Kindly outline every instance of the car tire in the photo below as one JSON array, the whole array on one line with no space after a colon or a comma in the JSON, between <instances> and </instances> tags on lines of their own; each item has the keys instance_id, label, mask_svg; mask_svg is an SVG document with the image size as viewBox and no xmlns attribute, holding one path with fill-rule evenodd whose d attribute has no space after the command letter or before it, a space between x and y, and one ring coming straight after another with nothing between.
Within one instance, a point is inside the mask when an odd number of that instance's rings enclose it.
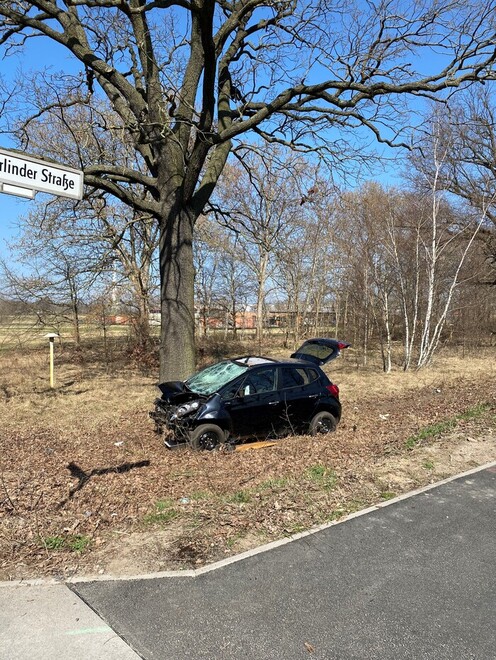
<instances>
[{"instance_id":1,"label":"car tire","mask_svg":"<svg viewBox=\"0 0 496 660\"><path fill-rule=\"evenodd\" d=\"M321 434L326 434L335 431L337 426L337 422L335 417L330 413L326 411L323 411L316 413L310 422L309 427L309 433L313 436Z\"/></svg>"},{"instance_id":2,"label":"car tire","mask_svg":"<svg viewBox=\"0 0 496 660\"><path fill-rule=\"evenodd\" d=\"M214 424L203 424L194 429L190 434L190 443L193 449L198 450L205 450L210 451L216 448L220 444L225 442L226 438L226 433L218 426Z\"/></svg>"}]
</instances>

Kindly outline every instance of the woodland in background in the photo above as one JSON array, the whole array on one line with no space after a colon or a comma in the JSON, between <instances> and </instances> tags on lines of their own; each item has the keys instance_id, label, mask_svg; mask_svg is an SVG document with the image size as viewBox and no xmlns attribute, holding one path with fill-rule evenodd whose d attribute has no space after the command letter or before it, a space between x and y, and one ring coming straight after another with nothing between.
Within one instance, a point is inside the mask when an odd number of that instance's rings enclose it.
<instances>
[{"instance_id":1,"label":"woodland in background","mask_svg":"<svg viewBox=\"0 0 496 660\"><path fill-rule=\"evenodd\" d=\"M195 282L195 319L197 340L213 335L218 341L241 334L257 341L260 352L265 338L280 334L288 347L312 335L333 335L351 342L366 365L370 347L380 347L384 372L396 365L406 369L428 366L438 347L449 342L466 345L492 343L496 336L495 144L493 103L490 91L482 88L441 111L434 108L423 133L419 133L408 158L397 162L404 172L401 184L393 187L370 181L354 189L338 186L314 161L276 145L262 151L250 150L226 165L212 200L196 224L194 244ZM67 335L81 348L81 323L98 328L105 345L111 325L129 326L133 355L151 365L157 350L160 313L158 266L159 231L153 219L138 212L130 216L126 206L108 197L89 198L78 203L42 198L20 223L18 238L10 246L11 258L3 262L0 280L0 325L8 326L34 314L37 327Z\"/></svg>"},{"instance_id":2,"label":"woodland in background","mask_svg":"<svg viewBox=\"0 0 496 660\"><path fill-rule=\"evenodd\" d=\"M335 193L327 182L313 178L313 189L303 197L300 188L294 185L294 169L272 170L262 160L253 166L251 182L240 168L228 168L217 211L199 221L195 245L197 341L225 341L230 338L257 340L260 351L265 341L277 334L289 348L306 336L333 335L350 341L366 365L370 349L380 347L385 372L395 364L406 369L427 365L439 344L490 344L496 337L494 270L487 237L492 236L490 222L479 212L444 196L434 205L432 193L388 188L372 182L353 192ZM152 236L139 234L140 225L131 223L123 229L117 254L106 268L108 244L103 231L88 234L79 242L85 223L78 223L78 234L72 234L75 224L43 222L41 231L34 222L26 224L24 235L13 253L29 262L32 274L28 279L15 274L14 269L3 269L9 292L0 305L0 325L5 327L31 319L24 331L26 339L35 331L56 331L82 349L90 326L106 342L111 327L119 324L133 355L149 364L158 343ZM305 171L303 160L292 166ZM143 268L143 252L148 260Z\"/></svg>"}]
</instances>

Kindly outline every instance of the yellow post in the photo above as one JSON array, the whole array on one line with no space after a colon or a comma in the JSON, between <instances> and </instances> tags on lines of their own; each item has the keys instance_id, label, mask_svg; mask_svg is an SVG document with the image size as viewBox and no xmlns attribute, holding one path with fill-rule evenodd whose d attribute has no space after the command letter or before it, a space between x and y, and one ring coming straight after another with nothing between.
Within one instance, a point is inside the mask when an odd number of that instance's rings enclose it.
<instances>
[{"instance_id":1,"label":"yellow post","mask_svg":"<svg viewBox=\"0 0 496 660\"><path fill-rule=\"evenodd\" d=\"M50 355L50 363L49 367L50 379L50 388L53 389L54 387L54 342L55 338L59 336L58 334L54 333L49 333L44 336L49 339Z\"/></svg>"},{"instance_id":2,"label":"yellow post","mask_svg":"<svg viewBox=\"0 0 496 660\"><path fill-rule=\"evenodd\" d=\"M52 337L50 340L50 387L53 388L54 386L54 340Z\"/></svg>"}]
</instances>

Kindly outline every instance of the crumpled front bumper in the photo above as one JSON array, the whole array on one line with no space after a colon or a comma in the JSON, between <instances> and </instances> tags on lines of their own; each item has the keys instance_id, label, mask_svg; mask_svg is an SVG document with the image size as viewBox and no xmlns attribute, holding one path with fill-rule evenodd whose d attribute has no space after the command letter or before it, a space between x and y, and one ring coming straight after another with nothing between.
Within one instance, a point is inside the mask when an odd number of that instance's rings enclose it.
<instances>
[{"instance_id":1,"label":"crumpled front bumper","mask_svg":"<svg viewBox=\"0 0 496 660\"><path fill-rule=\"evenodd\" d=\"M189 432L191 427L188 416L179 419L175 414L178 406L172 406L161 399L155 399L155 409L149 412L150 418L154 420L156 433L161 434L166 429L174 433L177 438L185 441L189 439Z\"/></svg>"},{"instance_id":2,"label":"crumpled front bumper","mask_svg":"<svg viewBox=\"0 0 496 660\"><path fill-rule=\"evenodd\" d=\"M154 403L155 407L154 410L149 412L149 417L154 420L155 424L155 431L160 434L163 430L163 429L168 427L170 412L171 407L164 402L160 399L156 399Z\"/></svg>"}]
</instances>

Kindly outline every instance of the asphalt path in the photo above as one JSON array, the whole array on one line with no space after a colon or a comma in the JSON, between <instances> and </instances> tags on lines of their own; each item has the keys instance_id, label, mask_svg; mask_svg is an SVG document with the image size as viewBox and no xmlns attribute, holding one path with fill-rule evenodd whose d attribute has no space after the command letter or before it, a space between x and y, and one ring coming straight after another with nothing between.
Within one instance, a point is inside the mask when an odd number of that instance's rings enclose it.
<instances>
[{"instance_id":1,"label":"asphalt path","mask_svg":"<svg viewBox=\"0 0 496 660\"><path fill-rule=\"evenodd\" d=\"M121 581L101 581L73 584L72 589L145 660L225 659L276 660L310 659L445 660L490 660L496 658L496 466L473 473L351 519L295 541L193 577L162 577Z\"/></svg>"}]
</instances>

